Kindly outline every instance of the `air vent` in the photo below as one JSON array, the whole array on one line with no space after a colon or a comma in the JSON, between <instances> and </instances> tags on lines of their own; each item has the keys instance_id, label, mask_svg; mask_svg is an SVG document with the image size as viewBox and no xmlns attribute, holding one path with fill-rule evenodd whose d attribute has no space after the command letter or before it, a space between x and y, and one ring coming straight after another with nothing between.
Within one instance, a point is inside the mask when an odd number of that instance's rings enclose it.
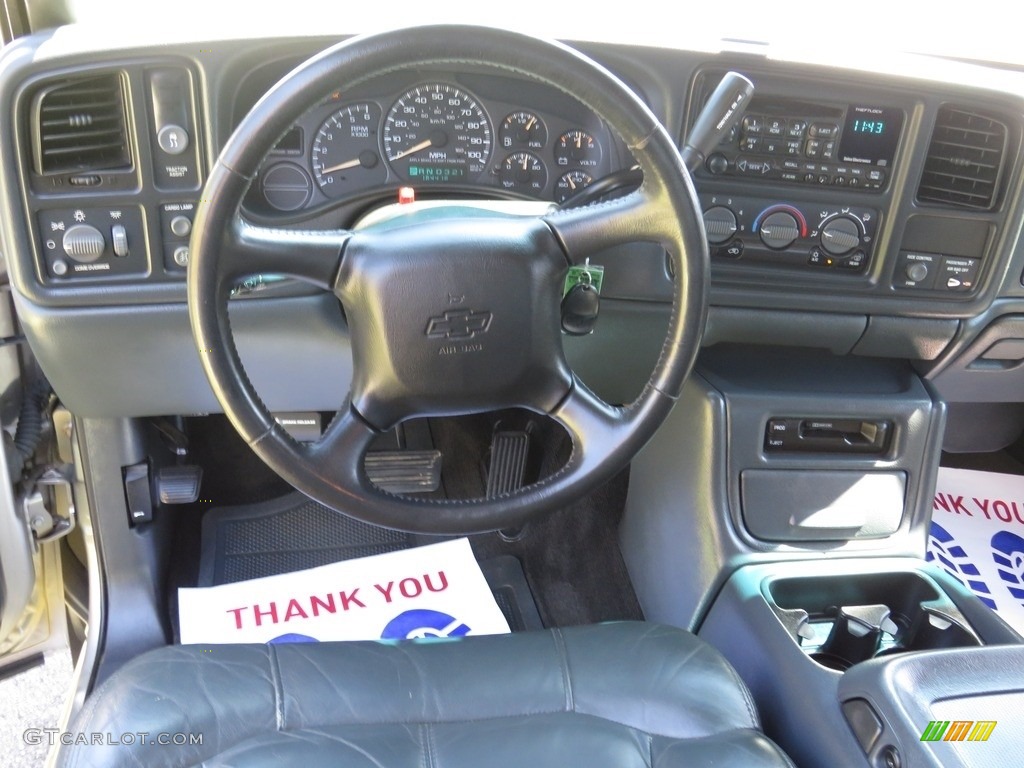
<instances>
[{"instance_id":1,"label":"air vent","mask_svg":"<svg viewBox=\"0 0 1024 768\"><path fill-rule=\"evenodd\" d=\"M946 105L939 110L917 196L919 200L975 209L992 209L996 204L1007 141L1008 126L1000 120L980 112Z\"/></svg>"},{"instance_id":2,"label":"air vent","mask_svg":"<svg viewBox=\"0 0 1024 768\"><path fill-rule=\"evenodd\" d=\"M117 73L99 76L64 80L41 90L35 97L33 108L35 135L35 164L37 172L44 174L122 168L131 166L125 115L125 102L121 78Z\"/></svg>"}]
</instances>

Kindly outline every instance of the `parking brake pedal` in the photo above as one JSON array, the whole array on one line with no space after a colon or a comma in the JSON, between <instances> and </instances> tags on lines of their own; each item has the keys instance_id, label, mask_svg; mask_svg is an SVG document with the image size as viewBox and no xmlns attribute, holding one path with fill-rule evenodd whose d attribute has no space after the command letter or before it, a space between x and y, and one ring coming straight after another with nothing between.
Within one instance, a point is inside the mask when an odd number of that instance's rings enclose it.
<instances>
[{"instance_id":1,"label":"parking brake pedal","mask_svg":"<svg viewBox=\"0 0 1024 768\"><path fill-rule=\"evenodd\" d=\"M442 460L442 452L435 450L403 450L399 451L372 451L366 454L364 467L372 483L382 490L395 494L422 493L435 491L440 487Z\"/></svg>"},{"instance_id":2,"label":"parking brake pedal","mask_svg":"<svg viewBox=\"0 0 1024 768\"><path fill-rule=\"evenodd\" d=\"M202 478L202 467L195 465L165 466L158 471L156 483L158 498L162 504L169 505L191 504L198 501Z\"/></svg>"},{"instance_id":3,"label":"parking brake pedal","mask_svg":"<svg viewBox=\"0 0 1024 768\"><path fill-rule=\"evenodd\" d=\"M525 431L500 431L494 433L491 445L489 470L487 479L486 498L491 499L517 490L523 486L529 450L529 434Z\"/></svg>"}]
</instances>

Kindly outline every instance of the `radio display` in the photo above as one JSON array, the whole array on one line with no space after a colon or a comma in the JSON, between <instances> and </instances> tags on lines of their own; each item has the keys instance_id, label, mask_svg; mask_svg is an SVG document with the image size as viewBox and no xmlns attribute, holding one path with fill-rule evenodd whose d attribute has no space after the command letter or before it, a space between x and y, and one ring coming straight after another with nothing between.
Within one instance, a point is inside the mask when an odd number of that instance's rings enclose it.
<instances>
[{"instance_id":1,"label":"radio display","mask_svg":"<svg viewBox=\"0 0 1024 768\"><path fill-rule=\"evenodd\" d=\"M881 167L889 166L892 162L901 133L904 118L903 111L899 109L882 107L851 105L848 109L840 143L838 159L843 162L875 165Z\"/></svg>"}]
</instances>

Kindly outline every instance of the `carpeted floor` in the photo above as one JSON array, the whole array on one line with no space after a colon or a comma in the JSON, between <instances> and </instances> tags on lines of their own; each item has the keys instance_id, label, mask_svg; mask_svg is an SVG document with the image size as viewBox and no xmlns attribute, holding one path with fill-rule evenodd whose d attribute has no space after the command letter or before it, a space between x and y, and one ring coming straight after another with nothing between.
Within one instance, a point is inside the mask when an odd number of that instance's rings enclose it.
<instances>
[{"instance_id":1,"label":"carpeted floor","mask_svg":"<svg viewBox=\"0 0 1024 768\"><path fill-rule=\"evenodd\" d=\"M56 728L72 679L73 669L70 652L66 649L46 653L43 663L26 669L10 677L0 679L0 751L3 765L9 768L38 768L44 764L49 748L48 735L40 731L45 728Z\"/></svg>"}]
</instances>

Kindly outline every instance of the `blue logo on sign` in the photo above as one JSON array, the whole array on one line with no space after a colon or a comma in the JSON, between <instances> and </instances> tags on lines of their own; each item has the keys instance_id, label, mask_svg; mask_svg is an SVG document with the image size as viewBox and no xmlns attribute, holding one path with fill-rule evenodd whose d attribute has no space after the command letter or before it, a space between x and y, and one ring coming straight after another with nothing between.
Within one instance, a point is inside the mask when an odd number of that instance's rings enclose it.
<instances>
[{"instance_id":1,"label":"blue logo on sign","mask_svg":"<svg viewBox=\"0 0 1024 768\"><path fill-rule=\"evenodd\" d=\"M287 633L271 639L266 643L271 644L294 643L315 643L320 642L316 638L302 634L296 633Z\"/></svg>"},{"instance_id":2,"label":"blue logo on sign","mask_svg":"<svg viewBox=\"0 0 1024 768\"><path fill-rule=\"evenodd\" d=\"M1024 538L1014 533L1007 531L1001 531L992 538L993 557L1000 577L1006 584L1008 590L1013 597L1024 603Z\"/></svg>"},{"instance_id":3,"label":"blue logo on sign","mask_svg":"<svg viewBox=\"0 0 1024 768\"><path fill-rule=\"evenodd\" d=\"M471 630L468 626L452 616L438 611L422 609L414 609L403 612L389 622L382 631L381 639L394 640L454 637L466 636Z\"/></svg>"},{"instance_id":4,"label":"blue logo on sign","mask_svg":"<svg viewBox=\"0 0 1024 768\"><path fill-rule=\"evenodd\" d=\"M964 550L947 530L937 523L932 522L928 544L926 560L940 566L955 579L971 588L981 601L993 610L997 608L995 601L990 597L991 591L981 578L979 570L968 558Z\"/></svg>"}]
</instances>

